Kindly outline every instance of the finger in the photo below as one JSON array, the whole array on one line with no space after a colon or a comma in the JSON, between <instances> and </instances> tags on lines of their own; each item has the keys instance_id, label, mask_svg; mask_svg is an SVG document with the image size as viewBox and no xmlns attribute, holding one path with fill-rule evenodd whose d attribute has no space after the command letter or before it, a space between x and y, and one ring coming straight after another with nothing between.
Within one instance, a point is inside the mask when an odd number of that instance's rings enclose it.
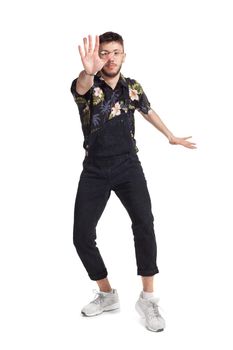
<instances>
[{"instance_id":1,"label":"finger","mask_svg":"<svg viewBox=\"0 0 233 350\"><path fill-rule=\"evenodd\" d=\"M191 142L187 141L183 142L186 144L190 144L191 146L191 144L195 145L196 143Z\"/></svg>"},{"instance_id":2,"label":"finger","mask_svg":"<svg viewBox=\"0 0 233 350\"><path fill-rule=\"evenodd\" d=\"M82 60L84 57L84 53L80 45L78 45L78 49Z\"/></svg>"},{"instance_id":3,"label":"finger","mask_svg":"<svg viewBox=\"0 0 233 350\"><path fill-rule=\"evenodd\" d=\"M99 48L99 37L100 36L96 35L95 42L94 52L98 52Z\"/></svg>"},{"instance_id":4,"label":"finger","mask_svg":"<svg viewBox=\"0 0 233 350\"><path fill-rule=\"evenodd\" d=\"M92 36L90 35L88 35L89 42L89 46L88 51L89 53L92 52Z\"/></svg>"},{"instance_id":5,"label":"finger","mask_svg":"<svg viewBox=\"0 0 233 350\"><path fill-rule=\"evenodd\" d=\"M85 38L87 37L83 38L84 45L85 55L87 55L87 38Z\"/></svg>"},{"instance_id":6,"label":"finger","mask_svg":"<svg viewBox=\"0 0 233 350\"><path fill-rule=\"evenodd\" d=\"M181 138L184 139L184 140L192 137L193 136L188 136L190 137L185 137Z\"/></svg>"},{"instance_id":7,"label":"finger","mask_svg":"<svg viewBox=\"0 0 233 350\"><path fill-rule=\"evenodd\" d=\"M194 146L191 144L187 145L186 146L186 147L194 149L195 148L197 147L195 146Z\"/></svg>"},{"instance_id":8,"label":"finger","mask_svg":"<svg viewBox=\"0 0 233 350\"><path fill-rule=\"evenodd\" d=\"M101 58L101 61L102 59L103 64L106 64L108 60L108 57L104 58Z\"/></svg>"}]
</instances>

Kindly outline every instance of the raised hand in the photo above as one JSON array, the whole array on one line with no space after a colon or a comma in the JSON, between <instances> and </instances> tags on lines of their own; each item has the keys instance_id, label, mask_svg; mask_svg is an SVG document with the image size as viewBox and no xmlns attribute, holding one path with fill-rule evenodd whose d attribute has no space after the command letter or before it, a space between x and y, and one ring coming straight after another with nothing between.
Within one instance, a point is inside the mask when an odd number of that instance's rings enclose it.
<instances>
[{"instance_id":1,"label":"raised hand","mask_svg":"<svg viewBox=\"0 0 233 350\"><path fill-rule=\"evenodd\" d=\"M85 37L83 38L84 46L84 52L80 45L78 45L78 47L81 58L85 71L89 74L94 74L98 71L102 69L102 68L108 60L112 57L114 53L111 53L108 57L104 58L100 58L99 55L99 37L100 36L96 35L95 40L95 46L93 51L92 43L92 39L91 35L88 35L89 43L87 43L87 38Z\"/></svg>"}]
</instances>

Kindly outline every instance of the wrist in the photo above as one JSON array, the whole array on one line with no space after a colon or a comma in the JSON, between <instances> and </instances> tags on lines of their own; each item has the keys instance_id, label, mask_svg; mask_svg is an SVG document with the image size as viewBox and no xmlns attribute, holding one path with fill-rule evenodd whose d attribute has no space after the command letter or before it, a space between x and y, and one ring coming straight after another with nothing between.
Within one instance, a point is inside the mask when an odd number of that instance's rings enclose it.
<instances>
[{"instance_id":1,"label":"wrist","mask_svg":"<svg viewBox=\"0 0 233 350\"><path fill-rule=\"evenodd\" d=\"M172 134L168 134L167 137L169 142L173 140L175 136Z\"/></svg>"},{"instance_id":2,"label":"wrist","mask_svg":"<svg viewBox=\"0 0 233 350\"><path fill-rule=\"evenodd\" d=\"M85 69L84 72L86 75L93 76L95 76L95 72L94 74L87 73Z\"/></svg>"}]
</instances>

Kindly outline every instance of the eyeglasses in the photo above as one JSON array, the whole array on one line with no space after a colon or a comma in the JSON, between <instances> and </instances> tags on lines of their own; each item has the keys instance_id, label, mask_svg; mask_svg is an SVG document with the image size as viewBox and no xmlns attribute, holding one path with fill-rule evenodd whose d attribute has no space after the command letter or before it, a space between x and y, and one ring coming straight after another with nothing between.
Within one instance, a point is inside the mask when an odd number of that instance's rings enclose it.
<instances>
[{"instance_id":1,"label":"eyeglasses","mask_svg":"<svg viewBox=\"0 0 233 350\"><path fill-rule=\"evenodd\" d=\"M99 56L100 54L100 57L104 58L108 56L109 54L113 52L114 53L114 57L118 57L122 54L125 53L117 50L115 50L110 52L105 50L101 50L103 51L100 51Z\"/></svg>"}]
</instances>

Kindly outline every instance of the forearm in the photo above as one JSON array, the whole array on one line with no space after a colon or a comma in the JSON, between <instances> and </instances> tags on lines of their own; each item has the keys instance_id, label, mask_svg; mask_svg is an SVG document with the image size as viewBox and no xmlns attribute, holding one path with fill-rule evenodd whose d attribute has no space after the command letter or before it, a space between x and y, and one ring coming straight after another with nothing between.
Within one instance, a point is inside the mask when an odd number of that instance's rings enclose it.
<instances>
[{"instance_id":1,"label":"forearm","mask_svg":"<svg viewBox=\"0 0 233 350\"><path fill-rule=\"evenodd\" d=\"M76 82L76 91L81 94L83 94L89 90L92 86L94 81L94 76L89 75L85 73L85 70L81 71L78 78Z\"/></svg>"},{"instance_id":2,"label":"forearm","mask_svg":"<svg viewBox=\"0 0 233 350\"><path fill-rule=\"evenodd\" d=\"M148 112L148 114L143 116L155 127L167 137L169 141L174 136L172 133L166 126L156 112L152 109Z\"/></svg>"}]
</instances>

